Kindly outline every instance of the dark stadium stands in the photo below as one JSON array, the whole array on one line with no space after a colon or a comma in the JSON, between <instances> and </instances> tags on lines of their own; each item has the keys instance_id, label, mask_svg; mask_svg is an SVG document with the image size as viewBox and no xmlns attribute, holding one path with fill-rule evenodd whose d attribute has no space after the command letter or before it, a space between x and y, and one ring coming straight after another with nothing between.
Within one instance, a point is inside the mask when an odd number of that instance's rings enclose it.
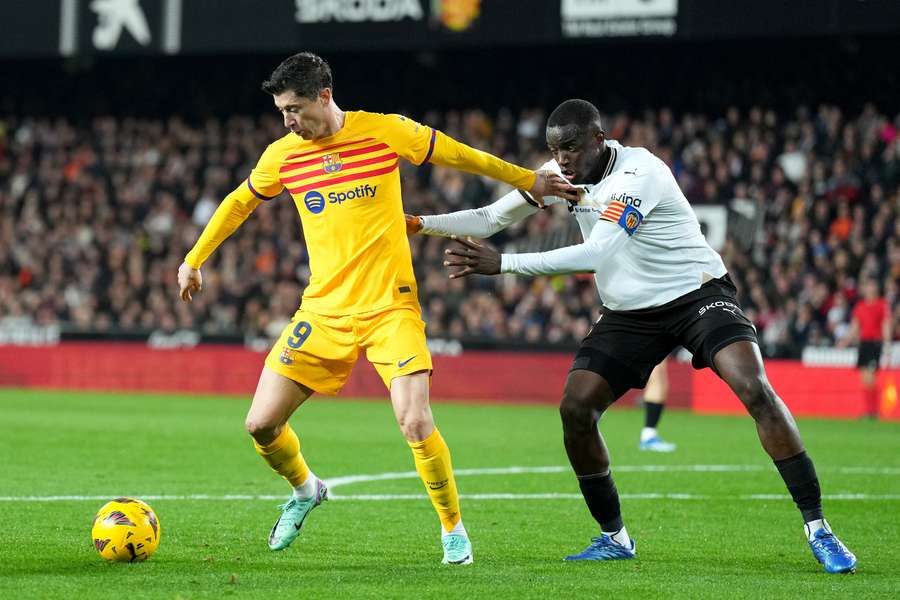
<instances>
[{"instance_id":1,"label":"dark stadium stands","mask_svg":"<svg viewBox=\"0 0 900 600\"><path fill-rule=\"evenodd\" d=\"M295 207L286 194L261 207L204 267L204 288L191 307L176 301L175 271L222 196L244 178L264 146L284 131L276 114L263 116L196 119L98 116L85 119L13 116L2 120L0 140L0 318L60 324L64 331L142 331L196 328L210 334L275 336L295 309L309 270ZM791 110L731 107L714 113L676 112L668 108L604 114L608 137L649 148L669 163L691 203L730 207L737 198L756 215L751 228L733 228L722 252L750 316L757 323L767 355L797 357L804 345L842 345L858 282L864 276L876 277L896 310L900 261L900 114L885 114L870 103L852 114L833 105L799 106ZM418 237L411 241L430 336L466 339L517 340L546 344L571 344L585 334L598 309L591 277L447 279L440 262L446 239ZM545 113L544 109L433 111L412 115L459 139L523 165L536 166L548 158L542 142ZM489 181L427 166L403 171L407 212L431 214L485 205L506 191ZM493 238L500 247L546 247L575 242L565 208L539 214Z\"/></svg>"}]
</instances>

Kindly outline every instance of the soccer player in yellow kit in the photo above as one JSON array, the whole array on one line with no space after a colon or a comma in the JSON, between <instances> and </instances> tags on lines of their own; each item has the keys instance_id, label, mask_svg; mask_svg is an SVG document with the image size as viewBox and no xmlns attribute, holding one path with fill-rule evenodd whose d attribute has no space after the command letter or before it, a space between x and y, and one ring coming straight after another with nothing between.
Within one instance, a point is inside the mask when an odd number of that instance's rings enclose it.
<instances>
[{"instance_id":1,"label":"soccer player in yellow kit","mask_svg":"<svg viewBox=\"0 0 900 600\"><path fill-rule=\"evenodd\" d=\"M225 198L179 269L180 297L188 302L203 283L199 269L212 252L264 201L272 200L287 188L299 212L308 249L311 275L298 310L268 355L245 422L258 454L295 488L267 540L272 550L284 549L295 540L308 513L328 497L326 486L309 469L288 418L312 393L335 394L341 390L361 351L365 353L389 389L395 415L441 523L444 564L471 564L472 548L462 520L448 446L434 424L429 404L429 379L432 367L419 305L401 197L399 159L405 159L417 165L429 162L495 178L540 197L551 195L577 200L577 191L557 175L523 169L458 142L433 129L401 116L341 110L334 101L331 71L326 61L308 52L287 58L261 87L272 96L290 133L268 146L247 179Z\"/></svg>"}]
</instances>

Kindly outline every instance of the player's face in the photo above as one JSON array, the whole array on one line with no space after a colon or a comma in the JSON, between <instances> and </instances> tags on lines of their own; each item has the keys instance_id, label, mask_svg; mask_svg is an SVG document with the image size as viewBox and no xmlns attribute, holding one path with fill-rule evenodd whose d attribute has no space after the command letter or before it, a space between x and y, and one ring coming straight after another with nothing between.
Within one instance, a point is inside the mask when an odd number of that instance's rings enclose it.
<instances>
[{"instance_id":1,"label":"player's face","mask_svg":"<svg viewBox=\"0 0 900 600\"><path fill-rule=\"evenodd\" d=\"M601 160L605 151L605 135L601 132L597 133L572 125L547 127L546 134L546 139L550 152L560 167L564 177L573 184L595 183L600 174Z\"/></svg>"},{"instance_id":2,"label":"player's face","mask_svg":"<svg viewBox=\"0 0 900 600\"><path fill-rule=\"evenodd\" d=\"M331 101L331 90L326 88L315 99L311 99L299 96L292 90L286 91L274 96L275 105L283 117L285 127L304 139L309 140L316 139L324 136L327 129L326 112L326 107Z\"/></svg>"}]
</instances>

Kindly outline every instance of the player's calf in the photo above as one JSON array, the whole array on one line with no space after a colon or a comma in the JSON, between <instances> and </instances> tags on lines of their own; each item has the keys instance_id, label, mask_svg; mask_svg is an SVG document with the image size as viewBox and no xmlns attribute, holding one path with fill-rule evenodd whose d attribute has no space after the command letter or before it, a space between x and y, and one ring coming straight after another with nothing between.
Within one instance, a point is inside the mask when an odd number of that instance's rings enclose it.
<instances>
[{"instance_id":1,"label":"player's calf","mask_svg":"<svg viewBox=\"0 0 900 600\"><path fill-rule=\"evenodd\" d=\"M796 455L803 451L803 445L794 419L767 379L757 347L749 342L738 342L728 346L714 356L718 374L736 394L756 423L759 438L763 447L773 460L778 460Z\"/></svg>"}]
</instances>

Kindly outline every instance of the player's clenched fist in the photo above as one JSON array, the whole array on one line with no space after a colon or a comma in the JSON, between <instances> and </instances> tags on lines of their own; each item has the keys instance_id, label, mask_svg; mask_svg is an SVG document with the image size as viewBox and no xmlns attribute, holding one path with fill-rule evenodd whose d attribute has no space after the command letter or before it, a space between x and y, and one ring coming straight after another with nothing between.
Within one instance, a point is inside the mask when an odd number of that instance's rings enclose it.
<instances>
[{"instance_id":1,"label":"player's clenched fist","mask_svg":"<svg viewBox=\"0 0 900 600\"><path fill-rule=\"evenodd\" d=\"M405 215L406 223L406 231L408 235L413 235L421 231L423 226L421 218L417 216L408 215Z\"/></svg>"},{"instance_id":2,"label":"player's clenched fist","mask_svg":"<svg viewBox=\"0 0 900 600\"><path fill-rule=\"evenodd\" d=\"M177 277L180 290L179 295L183 301L192 301L192 292L197 292L201 291L202 285L202 276L200 270L192 268L186 263L182 263L179 268Z\"/></svg>"}]
</instances>

